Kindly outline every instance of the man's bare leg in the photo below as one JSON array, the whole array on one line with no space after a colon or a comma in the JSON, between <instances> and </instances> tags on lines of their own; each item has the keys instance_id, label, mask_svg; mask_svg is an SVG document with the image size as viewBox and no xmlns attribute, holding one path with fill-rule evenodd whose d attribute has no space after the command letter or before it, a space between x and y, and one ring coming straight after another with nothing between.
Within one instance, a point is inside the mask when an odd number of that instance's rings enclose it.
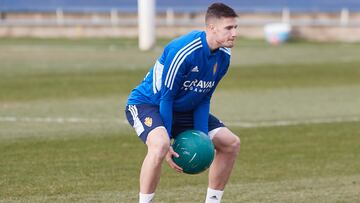
<instances>
[{"instance_id":1,"label":"man's bare leg","mask_svg":"<svg viewBox=\"0 0 360 203\"><path fill-rule=\"evenodd\" d=\"M224 188L228 181L230 176L238 153L240 148L240 139L228 129L226 127L222 127L214 136L212 140L215 146L216 152L214 160L210 168L209 177L208 191L207 198L206 202L220 202ZM211 197L214 201L210 200Z\"/></svg>"}]
</instances>

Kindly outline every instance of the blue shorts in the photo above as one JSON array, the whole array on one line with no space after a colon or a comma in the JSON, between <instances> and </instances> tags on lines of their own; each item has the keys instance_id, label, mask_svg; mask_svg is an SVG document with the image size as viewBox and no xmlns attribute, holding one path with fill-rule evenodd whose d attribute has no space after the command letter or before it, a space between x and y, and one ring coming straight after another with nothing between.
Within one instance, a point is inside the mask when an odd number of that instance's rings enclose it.
<instances>
[{"instance_id":1,"label":"blue shorts","mask_svg":"<svg viewBox=\"0 0 360 203\"><path fill-rule=\"evenodd\" d=\"M159 112L159 106L155 105L141 104L139 105L127 105L125 111L127 119L130 124L135 130L140 139L145 143L148 135L150 131L156 128L164 125ZM182 132L186 130L193 129L193 112L173 112L172 135L177 135ZM226 126L222 122L213 115L209 114L208 125L209 134L214 130Z\"/></svg>"}]
</instances>

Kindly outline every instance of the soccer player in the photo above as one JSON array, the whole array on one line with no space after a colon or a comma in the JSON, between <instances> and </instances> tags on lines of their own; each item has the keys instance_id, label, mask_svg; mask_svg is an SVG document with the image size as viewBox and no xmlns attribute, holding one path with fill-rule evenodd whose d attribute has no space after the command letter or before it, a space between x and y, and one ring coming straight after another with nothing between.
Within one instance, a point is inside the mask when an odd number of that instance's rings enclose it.
<instances>
[{"instance_id":1,"label":"soccer player","mask_svg":"<svg viewBox=\"0 0 360 203\"><path fill-rule=\"evenodd\" d=\"M205 19L206 27L205 31L193 31L170 42L164 49L163 53L157 60L144 79L131 93L125 110L128 121L134 128L138 136L147 146L147 154L142 165L140 175L140 184L139 203L146 203L152 202L160 177L162 163L164 158L175 171L182 172L181 168L173 162L171 156L179 156L170 145L170 139L183 131L190 129L200 130L208 134L212 140L216 150L215 158L209 170L208 188L205 203L220 203L225 186L229 178L240 147L240 139L235 135L216 117L209 113L211 96L219 82L226 73L230 63L231 49L234 45L237 34L237 14L232 8L222 3L214 3L208 7Z\"/></svg>"}]
</instances>

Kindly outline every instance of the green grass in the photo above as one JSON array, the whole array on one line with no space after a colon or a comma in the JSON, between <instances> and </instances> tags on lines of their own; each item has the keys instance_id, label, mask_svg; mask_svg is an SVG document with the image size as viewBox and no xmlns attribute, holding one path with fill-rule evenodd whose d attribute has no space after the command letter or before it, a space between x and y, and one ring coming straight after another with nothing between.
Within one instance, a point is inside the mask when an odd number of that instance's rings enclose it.
<instances>
[{"instance_id":1,"label":"green grass","mask_svg":"<svg viewBox=\"0 0 360 203\"><path fill-rule=\"evenodd\" d=\"M126 124L123 111L128 93L140 82L169 39L163 39L152 52L140 52L137 48L137 41L133 39L80 39L76 40L58 39L0 39L0 202L137 202L139 168L147 150L133 130ZM274 47L261 41L239 40L238 45L232 51L232 64L228 74L214 94L211 107L213 113L226 122L235 133L240 136L242 143L241 151L230 181L225 191L224 202L360 202L360 150L358 146L360 142L360 68L360 44L296 42ZM164 164L162 177L156 196L156 202L202 202L207 184L207 173L194 176L178 174ZM244 128L238 123L249 122L255 126L265 122L273 123L295 121L295 125ZM315 119L323 120L329 123L301 124Z\"/></svg>"},{"instance_id":2,"label":"green grass","mask_svg":"<svg viewBox=\"0 0 360 203\"><path fill-rule=\"evenodd\" d=\"M64 99L74 97L93 97L113 95L114 93L123 94L129 93L134 86L142 80L138 76L143 75L147 72L143 71L121 70L117 71L103 71L103 70L87 72L50 74L52 73L32 75L17 75L5 78L0 82L1 88L1 94L0 99L3 100L18 101L23 100L27 101L31 100L46 99L52 98L57 99ZM23 93L27 91L27 95Z\"/></svg>"},{"instance_id":3,"label":"green grass","mask_svg":"<svg viewBox=\"0 0 360 203\"><path fill-rule=\"evenodd\" d=\"M360 70L358 66L360 63L340 63L336 64L332 63L331 64L325 63L327 64L321 64L315 65L307 64L265 65L261 65L246 67L234 68L229 71L229 76L220 84L226 89L240 89L244 90L251 89L265 89L288 88L311 87L353 85L359 85Z\"/></svg>"},{"instance_id":4,"label":"green grass","mask_svg":"<svg viewBox=\"0 0 360 203\"><path fill-rule=\"evenodd\" d=\"M72 97L89 97L106 96L116 94L125 94L131 91L132 88L138 84L146 73L146 70L125 70L121 69L115 70L103 70L99 68L98 70L77 72L59 73L33 73L25 75L19 74L2 78L0 82L0 100L28 100L50 98L62 99ZM234 68L229 71L229 76L221 83L221 87L225 89L252 89L250 88L263 89L303 87L326 86L356 85L360 84L360 70L358 67L359 63L349 63L342 67L345 64L306 65L291 65L290 69L288 65L261 65L249 68Z\"/></svg>"},{"instance_id":5,"label":"green grass","mask_svg":"<svg viewBox=\"0 0 360 203\"><path fill-rule=\"evenodd\" d=\"M68 194L71 201L71 195L77 195L77 200L81 200L92 194L94 199L106 201L103 195L107 193L121 194L132 193L137 190L137 178L142 158L145 153L144 146L137 140L136 136L115 131L101 134L101 132L79 135L70 135L64 138L25 138L2 141L0 145L2 160L0 171L2 189L1 196L5 201L14 198L21 200L34 200L40 196L49 199L66 198ZM360 143L360 123L331 124L247 129L233 129L242 138L242 148L228 190L236 196L225 196L225 202L232 202L235 198L240 201L248 195L239 190L237 195L231 185L236 188L249 184L256 184L259 190L269 190L269 185L280 184L276 186L279 191L288 190L290 186L296 186L295 191L320 190L317 186L318 182L309 185L304 184L311 180L319 180L325 184L336 179L340 183L334 182L328 187L340 187L344 183L350 185L353 191L343 197L339 195L338 200L353 202L357 197L356 188L359 188L359 178L360 162L354 161L360 159L360 149L355 143ZM178 202L192 202L193 198L200 201L206 185L206 174L191 176L177 173L165 167L159 190L159 198L178 198ZM185 193L183 186L196 188L195 196L177 195L165 197L166 191L179 191ZM335 202L333 198L335 193L321 199L327 202ZM297 197L291 195L281 202L295 201ZM127 197L128 199L120 199L121 202L128 202L136 197ZM308 202L315 202L310 199L304 199Z\"/></svg>"},{"instance_id":6,"label":"green grass","mask_svg":"<svg viewBox=\"0 0 360 203\"><path fill-rule=\"evenodd\" d=\"M155 51L149 52L139 52L136 47L136 43L133 39L123 40L112 40L108 39L100 40L44 40L22 39L18 40L10 39L0 39L0 59L1 63L0 88L0 101L6 101L29 100L51 98L58 99L76 97L92 97L126 94L143 78L147 70L161 52L161 47L157 47ZM233 50L233 64L226 79L220 84L227 89L244 89L255 88L262 89L298 87L352 85L360 85L360 73L359 64L360 44L341 44L297 43L286 45L282 47L272 47L258 41L240 41L238 46ZM162 40L161 46L167 40Z\"/></svg>"}]
</instances>

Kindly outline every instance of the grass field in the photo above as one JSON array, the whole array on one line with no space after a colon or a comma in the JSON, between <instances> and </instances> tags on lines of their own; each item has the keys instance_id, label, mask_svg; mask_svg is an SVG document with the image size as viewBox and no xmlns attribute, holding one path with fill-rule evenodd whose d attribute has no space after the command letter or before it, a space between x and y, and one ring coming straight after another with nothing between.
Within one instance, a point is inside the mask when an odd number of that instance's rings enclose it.
<instances>
[{"instance_id":1,"label":"grass field","mask_svg":"<svg viewBox=\"0 0 360 203\"><path fill-rule=\"evenodd\" d=\"M123 111L127 96L133 87L140 82L161 51L167 40L161 40L155 50L150 52L138 52L135 39L88 39L76 40L0 39L0 202L137 202L139 169L146 151L145 147L125 121ZM244 202L282 202L327 203L360 202L360 44L296 42L274 47L259 41L240 40L233 50L231 69L215 93L212 103L212 112L224 121L241 138L242 144L239 157L223 198L223 203ZM164 164L162 177L154 202L172 203L177 202L203 202L207 185L207 173L191 176L177 173Z\"/></svg>"}]
</instances>

